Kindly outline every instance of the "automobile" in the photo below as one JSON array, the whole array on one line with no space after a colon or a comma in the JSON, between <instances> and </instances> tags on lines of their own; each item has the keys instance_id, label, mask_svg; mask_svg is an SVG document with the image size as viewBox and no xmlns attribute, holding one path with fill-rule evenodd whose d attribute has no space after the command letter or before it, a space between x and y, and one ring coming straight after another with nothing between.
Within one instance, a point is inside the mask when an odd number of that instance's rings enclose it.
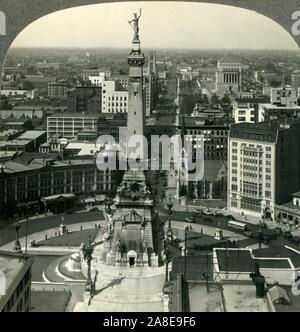
<instances>
[{"instance_id":1,"label":"automobile","mask_svg":"<svg viewBox=\"0 0 300 332\"><path fill-rule=\"evenodd\" d=\"M300 243L300 236L294 236L290 239L291 243L292 243L298 246Z\"/></svg>"},{"instance_id":2,"label":"automobile","mask_svg":"<svg viewBox=\"0 0 300 332\"><path fill-rule=\"evenodd\" d=\"M202 209L196 209L191 212L195 215L201 215L202 213Z\"/></svg>"},{"instance_id":3,"label":"automobile","mask_svg":"<svg viewBox=\"0 0 300 332\"><path fill-rule=\"evenodd\" d=\"M194 223L195 223L195 218L191 217L187 217L189 218L185 218L185 222Z\"/></svg>"},{"instance_id":4,"label":"automobile","mask_svg":"<svg viewBox=\"0 0 300 332\"><path fill-rule=\"evenodd\" d=\"M215 216L218 217L224 217L225 215L225 213L221 210L219 210L215 212Z\"/></svg>"},{"instance_id":5,"label":"automobile","mask_svg":"<svg viewBox=\"0 0 300 332\"><path fill-rule=\"evenodd\" d=\"M282 238L289 239L293 238L293 236L290 231L284 231L282 235L284 237Z\"/></svg>"},{"instance_id":6,"label":"automobile","mask_svg":"<svg viewBox=\"0 0 300 332\"><path fill-rule=\"evenodd\" d=\"M229 214L230 215L226 215L226 218L234 221L236 220L235 217Z\"/></svg>"},{"instance_id":7,"label":"automobile","mask_svg":"<svg viewBox=\"0 0 300 332\"><path fill-rule=\"evenodd\" d=\"M204 210L203 209L203 214L206 215L213 215L214 214L213 211L212 211L208 208Z\"/></svg>"},{"instance_id":8,"label":"automobile","mask_svg":"<svg viewBox=\"0 0 300 332\"><path fill-rule=\"evenodd\" d=\"M254 235L253 234L251 231L244 231L244 235L250 238Z\"/></svg>"},{"instance_id":9,"label":"automobile","mask_svg":"<svg viewBox=\"0 0 300 332\"><path fill-rule=\"evenodd\" d=\"M276 227L275 230L277 234L281 236L283 233L282 229L280 227Z\"/></svg>"},{"instance_id":10,"label":"automobile","mask_svg":"<svg viewBox=\"0 0 300 332\"><path fill-rule=\"evenodd\" d=\"M99 210L99 208L97 207L93 207L88 210L91 212L98 212Z\"/></svg>"}]
</instances>

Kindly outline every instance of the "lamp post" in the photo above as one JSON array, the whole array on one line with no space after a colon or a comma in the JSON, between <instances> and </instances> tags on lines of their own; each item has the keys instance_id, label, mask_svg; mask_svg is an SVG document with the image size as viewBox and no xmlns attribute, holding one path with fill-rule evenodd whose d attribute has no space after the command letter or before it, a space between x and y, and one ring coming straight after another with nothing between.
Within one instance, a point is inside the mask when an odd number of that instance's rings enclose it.
<instances>
[{"instance_id":1,"label":"lamp post","mask_svg":"<svg viewBox=\"0 0 300 332\"><path fill-rule=\"evenodd\" d=\"M189 226L185 225L184 230L184 279L182 293L183 291L183 311L186 312L188 311L188 303L187 305L188 299L188 293L187 274L187 260L186 262L187 250L186 245L187 239L187 235L188 227Z\"/></svg>"},{"instance_id":2,"label":"lamp post","mask_svg":"<svg viewBox=\"0 0 300 332\"><path fill-rule=\"evenodd\" d=\"M93 282L91 276L91 263L92 259L93 247L89 241L88 245L85 245L82 250L83 250L84 259L87 263L87 281L85 287L85 291L89 293L92 297L94 288L93 286Z\"/></svg>"},{"instance_id":3,"label":"lamp post","mask_svg":"<svg viewBox=\"0 0 300 332\"><path fill-rule=\"evenodd\" d=\"M168 240L165 240L164 245L165 243L165 258L166 270L165 283L167 284L169 281L169 273L168 266L170 261L170 257L168 245Z\"/></svg>"},{"instance_id":4,"label":"lamp post","mask_svg":"<svg viewBox=\"0 0 300 332\"><path fill-rule=\"evenodd\" d=\"M104 202L104 204L106 208L106 212L109 214L111 214L111 206L113 203L112 199L110 197L106 196Z\"/></svg>"},{"instance_id":5,"label":"lamp post","mask_svg":"<svg viewBox=\"0 0 300 332\"><path fill-rule=\"evenodd\" d=\"M13 251L17 253L22 253L22 251L19 239L19 231L21 226L18 220L15 226L16 234L16 239Z\"/></svg>"},{"instance_id":6,"label":"lamp post","mask_svg":"<svg viewBox=\"0 0 300 332\"><path fill-rule=\"evenodd\" d=\"M168 240L171 241L173 240L173 233L172 229L171 220L172 209L173 205L171 201L169 201L168 205L167 203L168 210L168 214L169 214L168 218L168 222L167 237Z\"/></svg>"},{"instance_id":7,"label":"lamp post","mask_svg":"<svg viewBox=\"0 0 300 332\"><path fill-rule=\"evenodd\" d=\"M184 230L184 278L186 283L187 277L187 273L186 262L187 250L186 246L187 238L187 233L188 229L189 229L187 225L185 225Z\"/></svg>"},{"instance_id":8,"label":"lamp post","mask_svg":"<svg viewBox=\"0 0 300 332\"><path fill-rule=\"evenodd\" d=\"M262 243L262 238L263 234L262 229L262 220L259 220L259 249L261 249Z\"/></svg>"}]
</instances>

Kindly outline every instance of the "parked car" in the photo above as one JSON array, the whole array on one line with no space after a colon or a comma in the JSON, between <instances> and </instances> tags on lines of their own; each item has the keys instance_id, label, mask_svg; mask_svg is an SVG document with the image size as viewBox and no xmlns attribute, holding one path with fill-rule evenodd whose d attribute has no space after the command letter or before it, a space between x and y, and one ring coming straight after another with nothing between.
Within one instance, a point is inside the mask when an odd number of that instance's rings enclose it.
<instances>
[{"instance_id":1,"label":"parked car","mask_svg":"<svg viewBox=\"0 0 300 332\"><path fill-rule=\"evenodd\" d=\"M219 210L215 212L215 216L218 217L224 217L225 215L225 213L221 210Z\"/></svg>"},{"instance_id":2,"label":"parked car","mask_svg":"<svg viewBox=\"0 0 300 332\"><path fill-rule=\"evenodd\" d=\"M197 215L197 216L202 214L202 209L196 209L191 212L195 215Z\"/></svg>"},{"instance_id":3,"label":"parked car","mask_svg":"<svg viewBox=\"0 0 300 332\"><path fill-rule=\"evenodd\" d=\"M251 231L244 231L244 235L250 238L254 235L253 234Z\"/></svg>"},{"instance_id":4,"label":"parked car","mask_svg":"<svg viewBox=\"0 0 300 332\"><path fill-rule=\"evenodd\" d=\"M98 212L99 210L99 208L97 207L93 207L88 210L91 212Z\"/></svg>"},{"instance_id":5,"label":"parked car","mask_svg":"<svg viewBox=\"0 0 300 332\"><path fill-rule=\"evenodd\" d=\"M291 243L292 243L298 246L300 243L300 236L294 236L290 239Z\"/></svg>"},{"instance_id":6,"label":"parked car","mask_svg":"<svg viewBox=\"0 0 300 332\"><path fill-rule=\"evenodd\" d=\"M213 211L208 208L204 210L203 209L203 214L206 215L213 215L214 214Z\"/></svg>"},{"instance_id":7,"label":"parked car","mask_svg":"<svg viewBox=\"0 0 300 332\"><path fill-rule=\"evenodd\" d=\"M187 218L185 218L185 222L194 223L195 223L196 219L195 221L195 218L191 217Z\"/></svg>"},{"instance_id":8,"label":"parked car","mask_svg":"<svg viewBox=\"0 0 300 332\"><path fill-rule=\"evenodd\" d=\"M293 236L290 231L284 231L282 235L284 237L282 238L289 239L293 238Z\"/></svg>"}]
</instances>

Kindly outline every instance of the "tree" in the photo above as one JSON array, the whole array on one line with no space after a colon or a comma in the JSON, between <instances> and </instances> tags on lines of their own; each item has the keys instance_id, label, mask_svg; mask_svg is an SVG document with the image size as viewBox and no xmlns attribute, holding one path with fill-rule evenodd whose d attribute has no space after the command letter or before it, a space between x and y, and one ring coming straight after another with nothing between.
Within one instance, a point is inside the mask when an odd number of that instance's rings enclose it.
<instances>
[{"instance_id":1,"label":"tree","mask_svg":"<svg viewBox=\"0 0 300 332\"><path fill-rule=\"evenodd\" d=\"M21 82L21 86L23 90L33 90L34 88L33 83L29 81L25 80Z\"/></svg>"},{"instance_id":2,"label":"tree","mask_svg":"<svg viewBox=\"0 0 300 332\"><path fill-rule=\"evenodd\" d=\"M219 98L214 92L212 96L211 95L211 100L212 104L218 104L219 102Z\"/></svg>"},{"instance_id":3,"label":"tree","mask_svg":"<svg viewBox=\"0 0 300 332\"><path fill-rule=\"evenodd\" d=\"M185 197L187 194L187 189L185 185L184 185L182 186L181 187L179 192L179 196L181 197Z\"/></svg>"}]
</instances>

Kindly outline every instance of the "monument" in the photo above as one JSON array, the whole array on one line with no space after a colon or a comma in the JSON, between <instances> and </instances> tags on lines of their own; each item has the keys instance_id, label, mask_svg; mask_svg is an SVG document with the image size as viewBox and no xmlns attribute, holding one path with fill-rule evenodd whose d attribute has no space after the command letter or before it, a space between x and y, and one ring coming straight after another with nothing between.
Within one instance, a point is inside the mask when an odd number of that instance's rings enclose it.
<instances>
[{"instance_id":1,"label":"monument","mask_svg":"<svg viewBox=\"0 0 300 332\"><path fill-rule=\"evenodd\" d=\"M158 216L154 213L153 202L150 197L150 191L146 184L146 180L144 171L138 165L135 169L130 169L124 173L123 180L119 187L114 201L116 210L112 218L112 225L109 238L105 244L106 250L106 263L109 265L115 265L135 267L146 266L158 266L161 260L160 253L162 249L163 229L163 225L159 220ZM135 135L144 135L145 117L143 77L143 66L145 62L145 58L140 48L139 27L139 20L141 16L141 9L138 16L135 12L133 19L129 23L133 29L134 33L132 44L132 49L128 58L129 69L128 90L128 107L127 130L127 137L129 138ZM143 144L139 150L139 157L141 161L147 158ZM127 139L127 157L133 150L128 144Z\"/></svg>"}]
</instances>

